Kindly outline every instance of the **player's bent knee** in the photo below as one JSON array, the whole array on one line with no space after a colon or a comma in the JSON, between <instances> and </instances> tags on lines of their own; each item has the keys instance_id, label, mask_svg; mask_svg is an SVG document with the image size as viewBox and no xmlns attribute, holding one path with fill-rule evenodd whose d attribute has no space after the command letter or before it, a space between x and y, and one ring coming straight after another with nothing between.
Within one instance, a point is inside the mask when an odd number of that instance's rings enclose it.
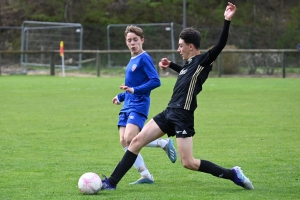
<instances>
[{"instance_id":1,"label":"player's bent knee","mask_svg":"<svg viewBox=\"0 0 300 200\"><path fill-rule=\"evenodd\" d=\"M120 144L124 147L128 146L128 145L124 139L125 138L120 138Z\"/></svg>"},{"instance_id":2,"label":"player's bent knee","mask_svg":"<svg viewBox=\"0 0 300 200\"><path fill-rule=\"evenodd\" d=\"M137 137L134 137L131 141L131 146L134 146L138 144L139 143L139 139L138 141Z\"/></svg>"},{"instance_id":3,"label":"player's bent knee","mask_svg":"<svg viewBox=\"0 0 300 200\"><path fill-rule=\"evenodd\" d=\"M131 142L130 145L130 149L134 151L134 152L139 151L141 151L139 150L143 147L141 141L137 138L139 137L134 137Z\"/></svg>"},{"instance_id":4,"label":"player's bent knee","mask_svg":"<svg viewBox=\"0 0 300 200\"><path fill-rule=\"evenodd\" d=\"M183 166L184 168L192 170L192 165L187 164L183 164Z\"/></svg>"},{"instance_id":5,"label":"player's bent knee","mask_svg":"<svg viewBox=\"0 0 300 200\"><path fill-rule=\"evenodd\" d=\"M125 142L126 146L129 146L131 142L131 140L126 140Z\"/></svg>"},{"instance_id":6,"label":"player's bent knee","mask_svg":"<svg viewBox=\"0 0 300 200\"><path fill-rule=\"evenodd\" d=\"M136 135L131 134L127 134L129 135L126 135L124 139L128 147L129 144L130 145L131 142Z\"/></svg>"},{"instance_id":7,"label":"player's bent knee","mask_svg":"<svg viewBox=\"0 0 300 200\"><path fill-rule=\"evenodd\" d=\"M125 142L127 146L129 146L131 142L134 137L129 136L125 137L124 141L125 139L124 143Z\"/></svg>"},{"instance_id":8,"label":"player's bent knee","mask_svg":"<svg viewBox=\"0 0 300 200\"><path fill-rule=\"evenodd\" d=\"M184 168L192 170L194 170L195 166L194 167L195 164L190 160L186 160L182 159L181 162Z\"/></svg>"}]
</instances>

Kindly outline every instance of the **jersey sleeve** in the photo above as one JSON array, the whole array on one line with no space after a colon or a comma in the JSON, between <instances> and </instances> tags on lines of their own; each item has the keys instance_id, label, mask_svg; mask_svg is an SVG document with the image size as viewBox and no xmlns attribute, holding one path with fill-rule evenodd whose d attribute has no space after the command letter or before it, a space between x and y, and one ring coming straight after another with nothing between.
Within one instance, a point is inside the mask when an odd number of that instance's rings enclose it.
<instances>
[{"instance_id":1,"label":"jersey sleeve","mask_svg":"<svg viewBox=\"0 0 300 200\"><path fill-rule=\"evenodd\" d=\"M208 66L213 62L215 61L218 56L224 48L227 42L229 32L230 22L231 21L224 20L224 22L223 29L218 42L215 46L206 53L207 58L204 64L204 65Z\"/></svg>"},{"instance_id":2,"label":"jersey sleeve","mask_svg":"<svg viewBox=\"0 0 300 200\"><path fill-rule=\"evenodd\" d=\"M150 91L160 86L161 84L160 79L158 75L157 71L152 61L150 56L146 56L144 57L143 58L143 62L145 73L146 73L148 77L148 81L145 83L136 87L134 87L134 93L137 94L146 94Z\"/></svg>"},{"instance_id":3,"label":"jersey sleeve","mask_svg":"<svg viewBox=\"0 0 300 200\"><path fill-rule=\"evenodd\" d=\"M119 101L119 102L123 102L125 99L125 92L118 94L117 97Z\"/></svg>"},{"instance_id":4,"label":"jersey sleeve","mask_svg":"<svg viewBox=\"0 0 300 200\"><path fill-rule=\"evenodd\" d=\"M182 69L183 68L179 65L172 62L171 62L169 66L169 68L170 68L179 73Z\"/></svg>"}]
</instances>

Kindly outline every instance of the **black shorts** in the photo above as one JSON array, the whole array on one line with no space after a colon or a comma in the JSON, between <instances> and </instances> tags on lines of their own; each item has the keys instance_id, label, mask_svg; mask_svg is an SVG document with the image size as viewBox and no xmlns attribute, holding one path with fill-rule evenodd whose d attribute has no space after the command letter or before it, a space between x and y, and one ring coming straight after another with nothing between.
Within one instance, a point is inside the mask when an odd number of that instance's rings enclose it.
<instances>
[{"instance_id":1,"label":"black shorts","mask_svg":"<svg viewBox=\"0 0 300 200\"><path fill-rule=\"evenodd\" d=\"M176 138L181 138L190 137L194 136L195 132L194 127L194 113L191 111L185 110L181 108L171 108L167 107L164 111L156 115L153 119L157 124L162 131L168 135L168 137L172 136L176 136Z\"/></svg>"}]
</instances>

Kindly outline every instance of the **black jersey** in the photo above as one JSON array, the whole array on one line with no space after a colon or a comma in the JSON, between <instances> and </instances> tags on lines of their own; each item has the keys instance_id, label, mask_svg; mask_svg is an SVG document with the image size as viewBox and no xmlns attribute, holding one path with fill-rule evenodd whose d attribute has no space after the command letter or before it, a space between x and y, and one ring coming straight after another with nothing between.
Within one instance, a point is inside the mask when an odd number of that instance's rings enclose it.
<instances>
[{"instance_id":1,"label":"black jersey","mask_svg":"<svg viewBox=\"0 0 300 200\"><path fill-rule=\"evenodd\" d=\"M170 101L167 107L176 108L182 108L186 110L193 111L197 108L197 99L196 97L202 89L203 84L207 78L210 71L211 71L213 62L221 52L225 46L227 41L230 23L230 21L225 20L224 23L223 30L221 34L220 38L216 46L215 46L207 52L203 54L197 55L187 60L184 66L181 67L172 62L169 67L180 73L179 74L176 83L174 87L172 96Z\"/></svg>"}]
</instances>

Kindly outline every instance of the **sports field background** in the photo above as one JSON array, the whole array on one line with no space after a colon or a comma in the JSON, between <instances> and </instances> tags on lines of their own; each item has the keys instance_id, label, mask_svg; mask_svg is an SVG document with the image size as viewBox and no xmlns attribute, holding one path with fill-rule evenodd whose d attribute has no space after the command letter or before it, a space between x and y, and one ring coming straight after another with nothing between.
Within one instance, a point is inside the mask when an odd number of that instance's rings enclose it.
<instances>
[{"instance_id":1,"label":"sports field background","mask_svg":"<svg viewBox=\"0 0 300 200\"><path fill-rule=\"evenodd\" d=\"M219 179L210 175L186 170L182 166L179 158L175 164L171 163L161 149L143 148L142 154L149 169L155 179L155 185L127 185L140 177L133 167L119 184L116 191L101 191L97 196L83 196L77 188L77 181L83 173L91 171L109 176L124 153L120 145L116 124L120 107L112 104L111 99L120 92L118 86L124 82L122 78L61 77L39 76L1 76L0 84L0 199L59 199L63 200L86 199L193 199L250 199L299 199L300 193L300 134L300 79L292 78L287 79L277 78L209 78L198 96L198 107L195 113L194 157L211 161L228 168L239 164L253 183L255 190L247 191L227 180ZM162 86L152 92L152 99L150 111L150 118L165 108L171 95L176 78L162 78Z\"/></svg>"}]
</instances>

